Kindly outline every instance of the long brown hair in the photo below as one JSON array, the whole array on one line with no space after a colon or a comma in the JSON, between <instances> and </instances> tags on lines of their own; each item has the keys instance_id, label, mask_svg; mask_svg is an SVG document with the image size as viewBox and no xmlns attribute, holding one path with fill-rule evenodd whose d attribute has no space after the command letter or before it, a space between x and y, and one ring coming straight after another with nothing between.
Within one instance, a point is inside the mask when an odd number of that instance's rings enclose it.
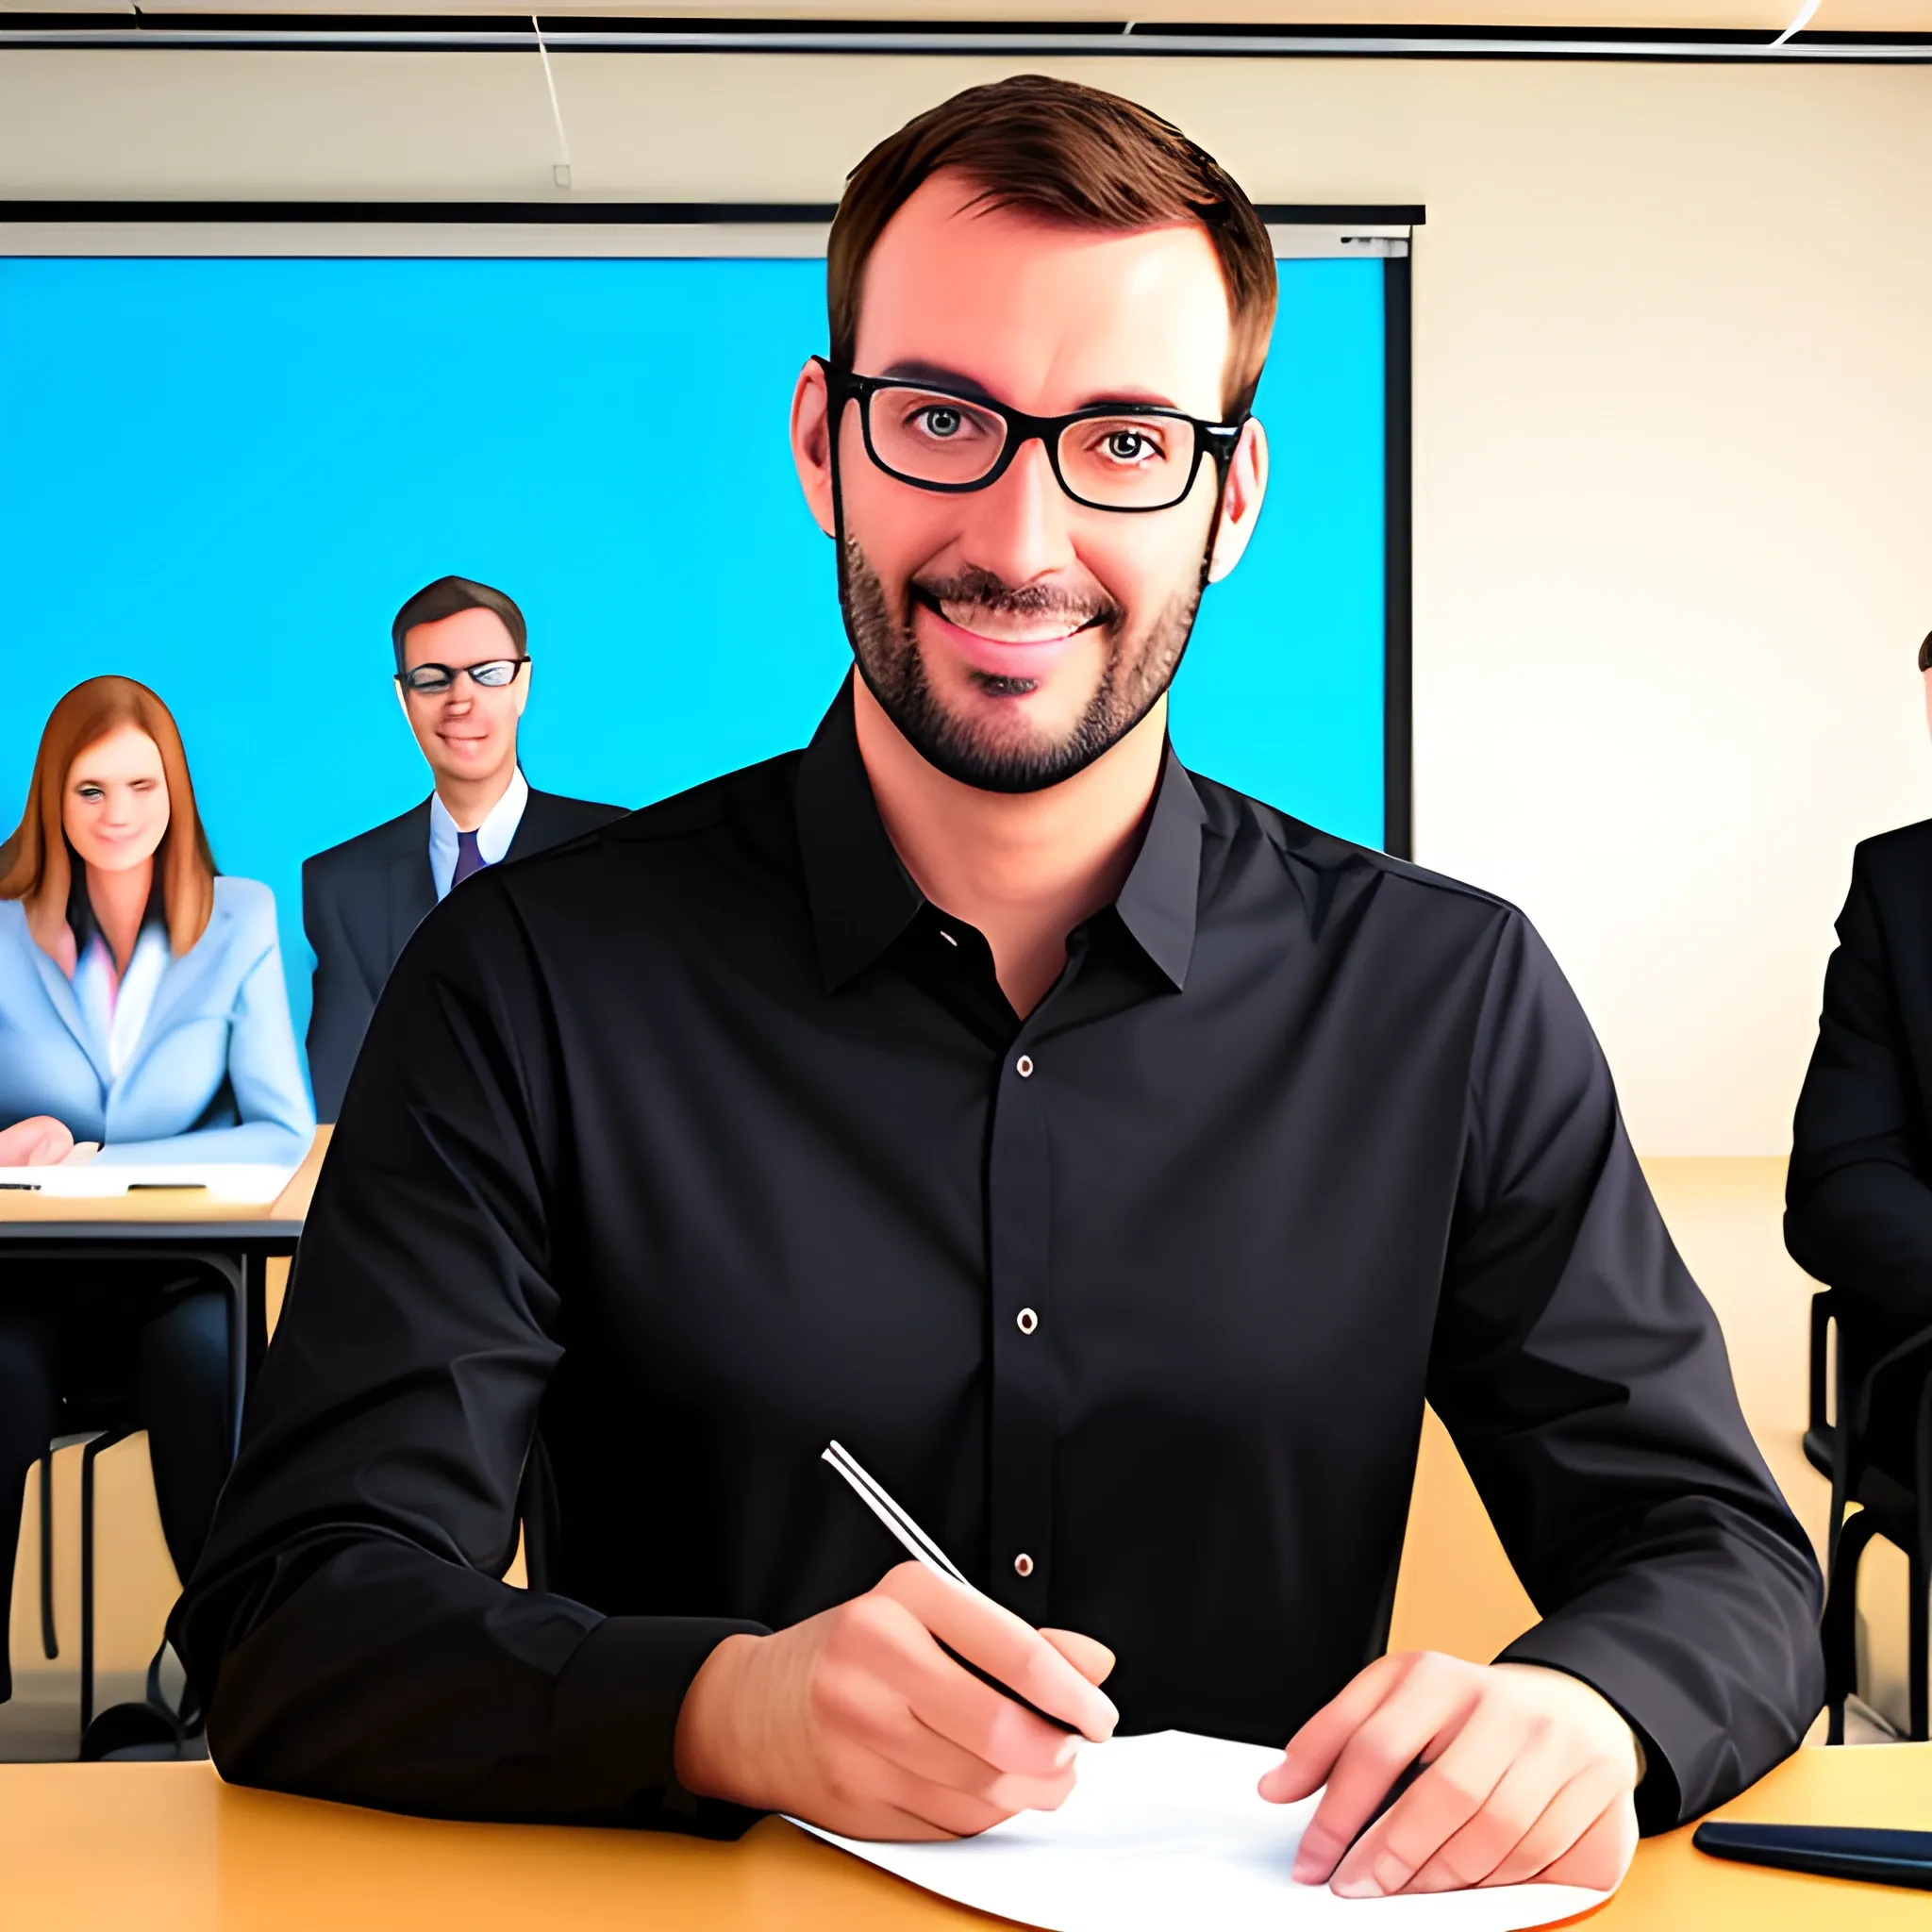
<instances>
[{"instance_id":1,"label":"long brown hair","mask_svg":"<svg viewBox=\"0 0 1932 1932\"><path fill-rule=\"evenodd\" d=\"M215 866L196 806L179 730L163 702L149 688L126 677L103 675L71 689L55 706L42 733L21 824L0 849L0 898L25 901L29 930L42 948L56 958L74 884L74 855L63 832L62 801L70 772L79 754L123 725L132 724L151 738L160 754L170 806L170 821L154 858L172 953L178 957L188 952L204 933L211 914Z\"/></svg>"},{"instance_id":2,"label":"long brown hair","mask_svg":"<svg viewBox=\"0 0 1932 1932\"><path fill-rule=\"evenodd\" d=\"M1130 232L1190 221L1207 229L1226 284L1233 331L1224 407L1236 419L1251 407L1261 373L1276 308L1277 283L1272 242L1255 208L1231 175L1174 126L1136 103L1091 87L1037 75L1022 75L966 90L919 116L874 148L849 175L827 247L827 300L832 361L850 370L865 263L891 217L926 179L944 169L957 170L978 190L972 205L1025 213L1100 232Z\"/></svg>"}]
</instances>

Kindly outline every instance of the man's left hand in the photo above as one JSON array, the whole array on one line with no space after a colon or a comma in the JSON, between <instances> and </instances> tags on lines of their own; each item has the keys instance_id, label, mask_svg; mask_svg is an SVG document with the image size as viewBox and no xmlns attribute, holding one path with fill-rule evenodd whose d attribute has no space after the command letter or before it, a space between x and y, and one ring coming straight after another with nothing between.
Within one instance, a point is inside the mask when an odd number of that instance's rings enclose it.
<instances>
[{"instance_id":1,"label":"man's left hand","mask_svg":"<svg viewBox=\"0 0 1932 1932\"><path fill-rule=\"evenodd\" d=\"M1635 1733L1612 1706L1580 1680L1543 1667L1514 1664L1481 1666L1434 1652L1385 1656L1366 1669L1291 1739L1282 1763L1262 1776L1259 1793L1274 1803L1296 1802L1326 1783L1326 1792L1303 1835L1292 1877L1350 1898L1510 1884L1535 1879L1607 1890L1619 1883L1631 1859L1638 1837L1633 1792L1641 1772ZM1404 1770L1420 1757L1427 1768L1352 1850L1349 1844Z\"/></svg>"}]
</instances>

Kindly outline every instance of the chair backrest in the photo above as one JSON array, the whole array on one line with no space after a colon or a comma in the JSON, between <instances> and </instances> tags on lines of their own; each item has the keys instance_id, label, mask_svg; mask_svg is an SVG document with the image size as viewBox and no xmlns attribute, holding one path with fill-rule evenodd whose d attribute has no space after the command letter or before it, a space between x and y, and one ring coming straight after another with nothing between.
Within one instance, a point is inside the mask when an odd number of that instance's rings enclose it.
<instances>
[{"instance_id":1,"label":"chair backrest","mask_svg":"<svg viewBox=\"0 0 1932 1932\"><path fill-rule=\"evenodd\" d=\"M1832 1537L1844 1510L1874 1470L1905 1501L1920 1488L1919 1466L1926 1451L1923 1418L1928 1391L1932 1391L1932 1324L1901 1335L1901 1323L1837 1290L1825 1290L1812 1297L1808 1376L1807 1453L1815 1441L1831 1443L1826 1468L1834 1483ZM1835 1328L1837 1361L1830 1364L1831 1334ZM1836 1403L1827 1407L1828 1390L1835 1385Z\"/></svg>"}]
</instances>

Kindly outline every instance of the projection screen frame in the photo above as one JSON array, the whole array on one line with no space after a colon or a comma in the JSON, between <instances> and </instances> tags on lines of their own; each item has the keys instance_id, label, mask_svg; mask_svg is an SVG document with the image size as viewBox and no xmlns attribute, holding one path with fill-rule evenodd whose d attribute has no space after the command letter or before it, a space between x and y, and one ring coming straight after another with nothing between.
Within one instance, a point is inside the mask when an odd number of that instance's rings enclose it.
<instances>
[{"instance_id":1,"label":"projection screen frame","mask_svg":"<svg viewBox=\"0 0 1932 1932\"><path fill-rule=\"evenodd\" d=\"M591 258L823 256L833 206L797 203L25 200L0 198L0 257L68 257L354 258ZM1378 258L1384 266L1384 462L1383 848L1396 858L1413 858L1412 241L1426 213L1422 206L1259 204L1279 259Z\"/></svg>"}]
</instances>

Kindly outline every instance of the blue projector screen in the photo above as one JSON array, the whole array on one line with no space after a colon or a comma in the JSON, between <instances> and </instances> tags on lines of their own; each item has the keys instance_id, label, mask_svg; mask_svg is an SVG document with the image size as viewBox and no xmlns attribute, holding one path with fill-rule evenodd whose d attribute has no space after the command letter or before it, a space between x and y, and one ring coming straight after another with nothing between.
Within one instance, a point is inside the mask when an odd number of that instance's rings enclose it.
<instances>
[{"instance_id":1,"label":"blue projector screen","mask_svg":"<svg viewBox=\"0 0 1932 1932\"><path fill-rule=\"evenodd\" d=\"M87 675L121 672L155 687L178 718L218 865L274 888L298 1035L310 1004L299 895L300 860L420 802L429 784L394 699L388 623L408 593L448 572L500 585L526 610L534 661L522 761L538 787L636 806L805 741L850 661L836 605L831 548L804 510L789 458L786 418L798 366L825 341L820 259L0 258L0 578L6 613L0 742L0 838L17 823L41 727L58 696ZM1175 691L1173 736L1191 765L1337 833L1374 845L1383 841L1383 286L1380 261L1284 260L1280 322L1257 406L1274 449L1272 490L1249 557L1207 600Z\"/></svg>"}]
</instances>

